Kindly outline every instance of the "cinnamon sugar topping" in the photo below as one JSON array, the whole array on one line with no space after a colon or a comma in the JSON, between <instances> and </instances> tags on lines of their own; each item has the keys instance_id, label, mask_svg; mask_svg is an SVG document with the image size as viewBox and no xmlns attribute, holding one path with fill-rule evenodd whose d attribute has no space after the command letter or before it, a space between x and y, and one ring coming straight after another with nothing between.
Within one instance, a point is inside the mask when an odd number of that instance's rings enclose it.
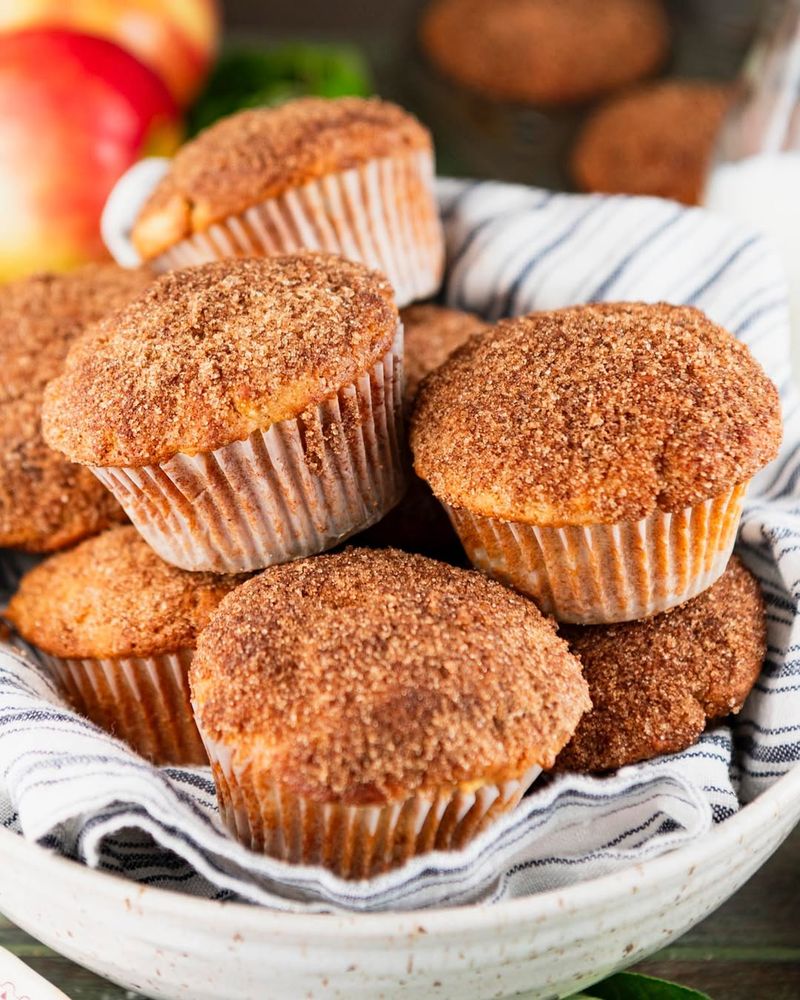
<instances>
[{"instance_id":1,"label":"cinnamon sugar topping","mask_svg":"<svg viewBox=\"0 0 800 1000\"><path fill-rule=\"evenodd\" d=\"M257 759L273 779L306 797L357 804L391 801L421 788L515 777L537 762L547 768L589 705L579 666L549 623L529 601L478 574L393 550L350 549L343 552L270 568L224 600L200 638L190 675L199 724L205 734L234 752L234 762Z\"/></svg>"},{"instance_id":2,"label":"cinnamon sugar topping","mask_svg":"<svg viewBox=\"0 0 800 1000\"><path fill-rule=\"evenodd\" d=\"M147 656L194 646L198 634L221 599L247 577L185 572L166 563L157 556L132 526L115 528L85 542L69 551L55 555L26 574L16 595L12 598L6 616L25 639L52 655L66 658Z\"/></svg>"},{"instance_id":3,"label":"cinnamon sugar topping","mask_svg":"<svg viewBox=\"0 0 800 1000\"><path fill-rule=\"evenodd\" d=\"M400 316L404 326L406 397L407 404L413 402L419 385L423 378L442 364L448 356L472 336L486 327L479 317L471 313L430 304L416 304L401 310Z\"/></svg>"},{"instance_id":4,"label":"cinnamon sugar topping","mask_svg":"<svg viewBox=\"0 0 800 1000\"><path fill-rule=\"evenodd\" d=\"M48 386L42 421L47 442L75 461L96 466L138 466L164 461L179 452L190 454L211 451L315 406L370 368L391 347L399 320L388 280L363 266L326 254L304 253L273 258L223 261L168 273L157 280L140 299L91 330L70 355L65 373Z\"/></svg>"},{"instance_id":5,"label":"cinnamon sugar topping","mask_svg":"<svg viewBox=\"0 0 800 1000\"><path fill-rule=\"evenodd\" d=\"M760 672L766 650L766 629L763 602L757 581L735 557L721 578L707 591L683 605L651 619L618 625L562 628L573 652L581 659L594 707L582 719L572 740L560 754L556 765L560 770L603 771L685 748L698 738L708 721L739 711Z\"/></svg>"},{"instance_id":6,"label":"cinnamon sugar topping","mask_svg":"<svg viewBox=\"0 0 800 1000\"><path fill-rule=\"evenodd\" d=\"M472 339L422 384L413 418L411 436L416 469L440 499L478 514L540 524L613 523L638 520L658 509L674 513L720 494L745 481L777 455L782 433L778 392L745 346L694 308L624 303L582 306L503 321L486 334Z\"/></svg>"},{"instance_id":7,"label":"cinnamon sugar topping","mask_svg":"<svg viewBox=\"0 0 800 1000\"><path fill-rule=\"evenodd\" d=\"M173 160L169 171L143 208L133 232L133 242L147 260L185 237L206 229L215 222L290 189L335 172L342 172L376 158L390 157L432 148L429 133L413 116L393 104L378 100L347 97L334 100L308 97L292 101L278 107L249 109L220 120L181 148Z\"/></svg>"},{"instance_id":8,"label":"cinnamon sugar topping","mask_svg":"<svg viewBox=\"0 0 800 1000\"><path fill-rule=\"evenodd\" d=\"M124 304L147 286L153 276L142 270L124 270L114 265L89 265L66 275L41 274L0 287L0 498L0 545L38 551L57 549L96 532L124 516L116 502L89 471L67 462L44 443L39 422L45 383L59 373L68 350L87 325L100 319L105 313Z\"/></svg>"}]
</instances>

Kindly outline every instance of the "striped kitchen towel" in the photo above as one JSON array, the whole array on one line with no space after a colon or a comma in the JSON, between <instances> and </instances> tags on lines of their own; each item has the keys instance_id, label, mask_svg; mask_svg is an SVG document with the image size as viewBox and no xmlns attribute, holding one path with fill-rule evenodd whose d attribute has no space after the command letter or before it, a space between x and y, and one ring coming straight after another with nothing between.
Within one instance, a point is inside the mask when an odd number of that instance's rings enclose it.
<instances>
[{"instance_id":1,"label":"striped kitchen towel","mask_svg":"<svg viewBox=\"0 0 800 1000\"><path fill-rule=\"evenodd\" d=\"M502 184L441 181L439 190L450 259L443 297L449 304L478 311L490 318L594 300L663 300L696 305L748 343L781 390L787 435L781 457L755 481L747 504L737 550L761 581L769 616L769 651L763 674L740 716L709 730L693 748L600 777L566 775L539 782L517 809L461 852L432 854L368 883L345 883L321 869L297 867L251 854L227 836L220 824L208 769L154 768L117 741L68 710L41 671L7 647L0 654L0 820L7 827L67 855L134 880L215 898L237 898L284 910L387 910L488 901L528 894L615 871L702 837L715 823L722 823L800 760L800 628L796 609L800 584L800 417L790 379L786 295L781 268L770 247L760 238L706 212L652 199L562 195Z\"/></svg>"}]
</instances>

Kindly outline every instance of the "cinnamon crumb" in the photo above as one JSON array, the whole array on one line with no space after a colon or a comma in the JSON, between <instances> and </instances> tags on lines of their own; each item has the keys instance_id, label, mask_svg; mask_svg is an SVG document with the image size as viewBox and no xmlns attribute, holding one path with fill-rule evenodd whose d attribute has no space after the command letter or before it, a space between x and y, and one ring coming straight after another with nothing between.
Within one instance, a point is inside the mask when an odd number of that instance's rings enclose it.
<instances>
[{"instance_id":1,"label":"cinnamon crumb","mask_svg":"<svg viewBox=\"0 0 800 1000\"><path fill-rule=\"evenodd\" d=\"M561 632L581 661L590 690L593 707L582 719L574 736L557 760L555 768L574 771L604 771L683 749L696 741L709 721L740 710L760 672L766 651L766 627L763 602L757 581L737 558L733 558L722 577L707 591L683 605L648 620L608 626L562 627Z\"/></svg>"},{"instance_id":2,"label":"cinnamon crumb","mask_svg":"<svg viewBox=\"0 0 800 1000\"><path fill-rule=\"evenodd\" d=\"M254 108L223 118L182 147L172 161L170 169L142 209L133 231L133 242L147 260L166 250L162 236L166 232L169 245L226 217L327 174L341 172L375 159L432 149L429 132L409 113L389 102L355 97L332 99L308 97L294 100L278 107Z\"/></svg>"},{"instance_id":3,"label":"cinnamon crumb","mask_svg":"<svg viewBox=\"0 0 800 1000\"><path fill-rule=\"evenodd\" d=\"M430 304L416 304L401 310L400 317L404 327L404 342L405 350L404 369L406 377L405 399L407 407L413 403L419 385L424 377L437 368L459 347L463 345L473 334L485 329L486 325L479 317L472 313Z\"/></svg>"},{"instance_id":4,"label":"cinnamon crumb","mask_svg":"<svg viewBox=\"0 0 800 1000\"><path fill-rule=\"evenodd\" d=\"M666 61L669 45L669 23L661 0L524 0L433 0L423 16L420 31L422 46L435 66L458 83L494 99L544 105L558 105L586 101L652 74Z\"/></svg>"},{"instance_id":5,"label":"cinnamon crumb","mask_svg":"<svg viewBox=\"0 0 800 1000\"><path fill-rule=\"evenodd\" d=\"M273 779L306 797L362 804L399 799L420 788L517 776L535 763L548 767L589 704L578 663L532 603L481 575L394 550L353 549L270 568L225 599L200 637L190 676L199 725L212 740L223 742L242 762L256 755Z\"/></svg>"},{"instance_id":6,"label":"cinnamon crumb","mask_svg":"<svg viewBox=\"0 0 800 1000\"><path fill-rule=\"evenodd\" d=\"M194 454L210 451L304 412L356 379L390 349L399 321L391 287L383 275L333 255L306 253L269 258L221 261L162 275L139 299L93 328L69 355L65 373L48 386L43 414L45 440L74 461L97 466L140 466L164 461L177 453Z\"/></svg>"},{"instance_id":7,"label":"cinnamon crumb","mask_svg":"<svg viewBox=\"0 0 800 1000\"><path fill-rule=\"evenodd\" d=\"M186 572L161 560L132 526L111 529L65 552L52 556L24 576L19 589L11 601L6 615L23 637L32 644L53 655L65 658L96 658L146 656L194 647L197 636L222 598L248 577Z\"/></svg>"},{"instance_id":8,"label":"cinnamon crumb","mask_svg":"<svg viewBox=\"0 0 800 1000\"><path fill-rule=\"evenodd\" d=\"M411 438L416 469L440 499L478 514L538 524L599 524L638 520L658 509L673 513L708 500L746 481L777 455L782 433L778 392L746 347L696 309L660 304L614 303L574 307L505 321L472 340L422 383L412 421Z\"/></svg>"},{"instance_id":9,"label":"cinnamon crumb","mask_svg":"<svg viewBox=\"0 0 800 1000\"><path fill-rule=\"evenodd\" d=\"M68 350L88 325L141 292L153 278L143 270L127 270L110 265L89 265L64 275L40 274L0 287L0 526L0 545L35 551L59 549L124 518L123 512L111 495L89 471L66 461L44 443L39 423L45 382L59 374Z\"/></svg>"},{"instance_id":10,"label":"cinnamon crumb","mask_svg":"<svg viewBox=\"0 0 800 1000\"><path fill-rule=\"evenodd\" d=\"M667 80L635 89L611 100L592 114L582 128L572 155L572 171L579 187L587 191L649 195L670 198L688 204L696 204L700 199L713 147L731 98L731 88L725 85L689 80Z\"/></svg>"}]
</instances>

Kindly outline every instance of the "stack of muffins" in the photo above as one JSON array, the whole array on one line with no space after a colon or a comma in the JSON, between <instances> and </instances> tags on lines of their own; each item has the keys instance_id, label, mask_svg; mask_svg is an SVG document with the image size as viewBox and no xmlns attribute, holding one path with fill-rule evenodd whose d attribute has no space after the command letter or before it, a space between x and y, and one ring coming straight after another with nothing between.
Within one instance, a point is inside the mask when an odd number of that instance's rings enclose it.
<instances>
[{"instance_id":1,"label":"stack of muffins","mask_svg":"<svg viewBox=\"0 0 800 1000\"><path fill-rule=\"evenodd\" d=\"M133 234L147 268L25 281L7 293L15 303L46 294L55 305L74 281L85 283L68 321L55 323L56 308L20 309L37 332L37 357L26 358L38 465L3 454L4 476L16 475L19 520L47 527L46 538L8 530L4 544L60 551L25 575L5 617L57 679L76 709L158 763L211 763L225 824L244 845L293 862L323 864L346 878L369 877L428 850L459 848L515 805L543 770L606 770L689 745L709 720L739 710L761 667L765 620L757 583L731 553L747 481L777 452L781 433L777 393L745 347L694 309L636 304L583 306L485 325L477 317L411 302L434 294L442 279L443 247L433 190L433 151L426 129L400 109L377 100L304 100L232 116L184 147L142 211ZM54 512L48 468L70 481ZM442 514L446 512L474 569L452 564L466 560ZM99 320L91 309L103 294L110 308ZM416 475L409 473L406 421Z\"/></svg>"}]
</instances>

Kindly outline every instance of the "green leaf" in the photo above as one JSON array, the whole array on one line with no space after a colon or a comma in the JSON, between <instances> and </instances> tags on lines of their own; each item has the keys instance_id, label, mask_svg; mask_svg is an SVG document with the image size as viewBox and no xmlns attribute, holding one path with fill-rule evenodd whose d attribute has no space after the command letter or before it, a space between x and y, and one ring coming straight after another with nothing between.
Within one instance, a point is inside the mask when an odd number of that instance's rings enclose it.
<instances>
[{"instance_id":1,"label":"green leaf","mask_svg":"<svg viewBox=\"0 0 800 1000\"><path fill-rule=\"evenodd\" d=\"M711 1000L707 995L698 991L659 979L635 973L620 973L588 988L589 992L577 994L571 999L585 998L589 1000Z\"/></svg>"},{"instance_id":2,"label":"green leaf","mask_svg":"<svg viewBox=\"0 0 800 1000\"><path fill-rule=\"evenodd\" d=\"M358 49L350 45L320 44L293 42L274 47L230 46L223 52L203 92L188 116L189 133L193 134L219 118L244 108L277 104L302 95L336 97L349 95L366 96L372 92L371 76L364 57Z\"/></svg>"}]
</instances>

